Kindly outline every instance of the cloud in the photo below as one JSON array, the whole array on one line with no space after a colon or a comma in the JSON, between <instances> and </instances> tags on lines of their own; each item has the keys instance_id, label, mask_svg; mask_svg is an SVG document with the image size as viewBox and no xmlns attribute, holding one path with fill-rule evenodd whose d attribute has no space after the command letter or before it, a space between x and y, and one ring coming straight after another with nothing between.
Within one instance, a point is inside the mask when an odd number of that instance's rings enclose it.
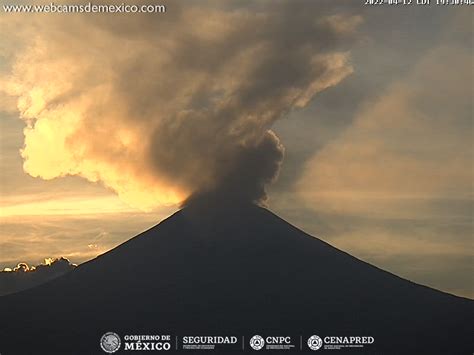
<instances>
[{"instance_id":1,"label":"cloud","mask_svg":"<svg viewBox=\"0 0 474 355\"><path fill-rule=\"evenodd\" d=\"M460 9L453 9L448 13L442 8L433 7L430 11L413 8L409 15L404 9L381 8L371 9L371 16L364 16L364 25L359 29L362 39L350 51L355 74L336 87L326 91L306 110L295 113L295 121L281 120L274 127L284 142L288 153L278 183L271 186L271 206L280 216L315 236L365 261L413 281L460 295L472 297L474 289L472 283L473 268L472 215L474 201L467 176L471 173L472 141L472 55L470 51L472 39L471 15ZM414 165L404 164L403 156L410 157ZM374 153L359 153L371 147ZM360 178L365 171L369 179ZM421 179L416 189L417 175ZM398 172L392 161L402 170ZM375 31L382 26L386 31Z\"/></svg>"},{"instance_id":2,"label":"cloud","mask_svg":"<svg viewBox=\"0 0 474 355\"><path fill-rule=\"evenodd\" d=\"M19 263L14 269L6 268L2 271L0 271L0 296L21 291L38 285L46 282L64 274L74 269L77 265L71 263L67 258L62 257L60 258L49 258L45 259L44 263L36 266L30 266L25 263Z\"/></svg>"},{"instance_id":3,"label":"cloud","mask_svg":"<svg viewBox=\"0 0 474 355\"><path fill-rule=\"evenodd\" d=\"M75 174L93 182L100 182L114 191L130 205L146 210L161 205L172 204L207 193L228 193L228 198L260 201L266 199L265 186L276 178L283 156L283 146L271 129L272 124L292 110L305 107L317 93L337 84L352 72L346 46L361 18L349 13L336 13L324 4L302 6L288 1L269 4L220 3L208 2L196 4L176 2L169 3L166 14L96 16L68 15L44 17L31 14L27 17L3 16L1 20L9 32L21 27L14 43L8 43L10 67L2 76L2 86L7 95L16 97L18 110L25 123L23 156L25 172L47 180Z\"/></svg>"},{"instance_id":4,"label":"cloud","mask_svg":"<svg viewBox=\"0 0 474 355\"><path fill-rule=\"evenodd\" d=\"M307 164L297 187L298 193L311 209L337 213L389 218L427 218L439 212L438 201L472 200L472 63L470 50L462 46L453 43L438 46L425 55L413 68L407 76L392 83L386 91L366 105L356 116L352 124L341 134L313 156Z\"/></svg>"}]
</instances>

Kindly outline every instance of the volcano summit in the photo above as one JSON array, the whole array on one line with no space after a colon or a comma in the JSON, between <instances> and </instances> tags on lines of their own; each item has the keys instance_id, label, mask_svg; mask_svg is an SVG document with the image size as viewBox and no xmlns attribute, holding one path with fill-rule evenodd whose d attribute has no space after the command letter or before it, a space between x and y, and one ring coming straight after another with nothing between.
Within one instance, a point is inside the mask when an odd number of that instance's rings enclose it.
<instances>
[{"instance_id":1,"label":"volcano summit","mask_svg":"<svg viewBox=\"0 0 474 355\"><path fill-rule=\"evenodd\" d=\"M287 334L317 334L322 337L371 336L375 341L367 349L350 349L346 353L395 354L470 354L474 348L471 334L473 327L473 302L411 282L379 269L306 234L265 209L249 204L231 208L194 206L186 207L154 227L104 254L80 266L63 276L35 288L0 298L0 312L2 323L0 334L0 352L4 354L100 354L99 338L110 330L119 334L236 335L272 334L276 336ZM321 352L344 353L344 349L339 351L320 348ZM245 352L255 351L246 346Z\"/></svg>"}]
</instances>

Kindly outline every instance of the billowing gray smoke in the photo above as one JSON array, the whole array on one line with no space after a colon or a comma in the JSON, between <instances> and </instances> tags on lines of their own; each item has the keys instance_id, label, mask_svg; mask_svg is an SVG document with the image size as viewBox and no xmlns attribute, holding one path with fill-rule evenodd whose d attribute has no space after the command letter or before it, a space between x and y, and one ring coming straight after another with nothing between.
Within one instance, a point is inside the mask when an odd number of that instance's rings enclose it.
<instances>
[{"instance_id":1,"label":"billowing gray smoke","mask_svg":"<svg viewBox=\"0 0 474 355\"><path fill-rule=\"evenodd\" d=\"M116 192L129 204L144 209L208 194L222 195L229 199L261 202L266 199L265 186L277 176L283 157L283 146L271 129L272 124L290 111L307 105L317 93L338 83L352 71L344 46L361 19L357 16L339 13L324 2L307 1L303 3L292 1L264 2L174 2L167 3L166 14L51 15L46 22L44 17L32 15L16 39L21 45L10 43L11 67L3 79L7 94L17 98L17 106L27 126L25 130L24 170L31 175L48 179L69 175L79 175L91 181L99 181ZM2 16L2 23L8 29L17 28L20 18Z\"/></svg>"}]
</instances>

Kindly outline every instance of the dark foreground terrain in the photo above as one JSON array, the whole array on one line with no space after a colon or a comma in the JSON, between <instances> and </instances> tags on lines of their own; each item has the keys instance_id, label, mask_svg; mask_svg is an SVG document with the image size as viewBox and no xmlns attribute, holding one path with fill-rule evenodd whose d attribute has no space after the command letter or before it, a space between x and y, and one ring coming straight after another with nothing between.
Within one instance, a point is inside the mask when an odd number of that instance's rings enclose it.
<instances>
[{"instance_id":1,"label":"dark foreground terrain","mask_svg":"<svg viewBox=\"0 0 474 355\"><path fill-rule=\"evenodd\" d=\"M183 209L158 225L65 275L36 288L0 298L0 351L2 355L21 354L104 354L99 346L99 339L107 330L122 334L168 334L177 335L229 335L246 336L245 352L257 352L249 348L247 340L252 335L298 335L373 336L375 343L360 350L318 350L313 353L422 354L472 354L474 350L473 339L473 302L407 281L359 260L297 229L265 209L251 205L231 208L204 208L197 206ZM271 351L263 349L257 353L300 353L299 349L288 351ZM306 345L302 351L311 351Z\"/></svg>"}]
</instances>

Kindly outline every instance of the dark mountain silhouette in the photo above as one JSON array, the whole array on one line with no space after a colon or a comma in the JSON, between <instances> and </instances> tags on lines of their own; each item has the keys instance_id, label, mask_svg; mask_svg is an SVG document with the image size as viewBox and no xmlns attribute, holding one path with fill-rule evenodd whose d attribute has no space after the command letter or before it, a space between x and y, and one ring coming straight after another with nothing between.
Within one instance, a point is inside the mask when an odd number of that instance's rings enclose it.
<instances>
[{"instance_id":1,"label":"dark mountain silhouette","mask_svg":"<svg viewBox=\"0 0 474 355\"><path fill-rule=\"evenodd\" d=\"M375 337L375 343L361 351L368 354L473 354L473 302L407 281L357 259L294 227L265 209L251 205L234 207L207 207L198 204L185 208L154 227L93 260L81 265L71 272L36 288L0 298L0 351L1 355L20 354L102 354L98 340L107 330L121 334L240 335L266 334L271 335L301 334L306 335L369 335ZM341 351L319 349L319 352L345 353ZM346 353L358 353L354 348Z\"/></svg>"},{"instance_id":2,"label":"dark mountain silhouette","mask_svg":"<svg viewBox=\"0 0 474 355\"><path fill-rule=\"evenodd\" d=\"M0 296L17 292L28 289L46 282L62 275L74 269L77 265L71 263L67 258L62 257L58 258L50 259L49 263L46 263L47 259L45 259L45 263L30 267L27 263L20 263L10 271L0 271Z\"/></svg>"}]
</instances>

